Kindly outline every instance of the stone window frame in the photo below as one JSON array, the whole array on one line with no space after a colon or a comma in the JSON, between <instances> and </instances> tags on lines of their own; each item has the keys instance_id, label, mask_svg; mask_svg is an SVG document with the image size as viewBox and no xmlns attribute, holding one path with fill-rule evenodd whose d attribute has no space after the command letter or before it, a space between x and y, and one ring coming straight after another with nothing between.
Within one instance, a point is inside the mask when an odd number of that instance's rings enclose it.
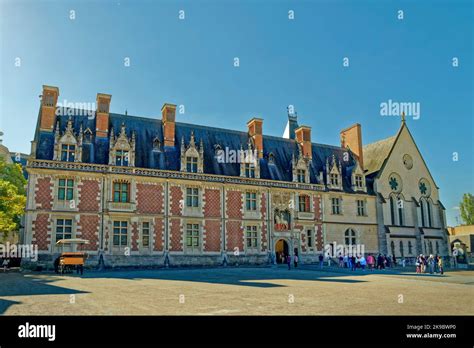
<instances>
[{"instance_id":1,"label":"stone window frame","mask_svg":"<svg viewBox=\"0 0 474 348\"><path fill-rule=\"evenodd\" d=\"M113 252L118 252L118 251L122 252L126 249L124 248L129 248L129 250L131 250L132 228L132 223L130 218L129 217L119 216L114 216L110 218L110 238L109 242L110 246L110 250ZM114 245L114 234L115 222L127 222L127 244L123 246L122 245L116 246L118 245ZM122 227L121 225L120 228Z\"/></svg>"},{"instance_id":2,"label":"stone window frame","mask_svg":"<svg viewBox=\"0 0 474 348\"><path fill-rule=\"evenodd\" d=\"M241 191L242 203L243 219L260 219L261 217L261 193L259 190L253 189L246 189ZM253 193L255 194L256 202L256 209L254 210L247 210L247 193Z\"/></svg>"},{"instance_id":3,"label":"stone window frame","mask_svg":"<svg viewBox=\"0 0 474 348\"><path fill-rule=\"evenodd\" d=\"M201 254L203 251L203 240L204 242L203 233L203 224L201 220L188 219L183 222L183 252L186 254ZM195 228L193 227L198 226L198 246L187 246L188 232L188 225L192 225L191 232Z\"/></svg>"},{"instance_id":4,"label":"stone window frame","mask_svg":"<svg viewBox=\"0 0 474 348\"><path fill-rule=\"evenodd\" d=\"M342 184L342 166L340 161L336 161L336 158L333 154L331 161L331 165L329 162L329 158L326 158L326 178L327 186L331 189L341 190L343 189ZM332 177L333 177L336 176L337 178L337 182L333 183Z\"/></svg>"},{"instance_id":5,"label":"stone window frame","mask_svg":"<svg viewBox=\"0 0 474 348\"><path fill-rule=\"evenodd\" d=\"M244 169L244 177L254 179L256 178L256 165L253 163L248 163L244 162L243 165Z\"/></svg>"},{"instance_id":6,"label":"stone window frame","mask_svg":"<svg viewBox=\"0 0 474 348\"><path fill-rule=\"evenodd\" d=\"M400 193L396 195L396 208L397 226L407 226L406 222L406 215L405 202L404 196Z\"/></svg>"},{"instance_id":7,"label":"stone window frame","mask_svg":"<svg viewBox=\"0 0 474 348\"><path fill-rule=\"evenodd\" d=\"M345 245L355 245L357 244L358 237L358 233L357 232L354 228L350 227L344 231L344 241ZM350 231L353 233L348 233ZM349 239L349 244L347 242ZM353 242L355 243L352 243Z\"/></svg>"},{"instance_id":8,"label":"stone window frame","mask_svg":"<svg viewBox=\"0 0 474 348\"><path fill-rule=\"evenodd\" d=\"M128 138L126 131L126 127L124 123L122 123L120 133L116 138L113 126L111 129L109 141L109 165L118 166L124 166L123 164L117 165L117 151L128 151L128 162L125 167L135 167L135 132L132 132L131 138Z\"/></svg>"},{"instance_id":9,"label":"stone window frame","mask_svg":"<svg viewBox=\"0 0 474 348\"><path fill-rule=\"evenodd\" d=\"M144 219L140 220L138 225L139 233L139 243L137 243L139 246L139 250L141 251L145 251L150 252L152 249L154 240L153 235L154 237L154 227L153 220L151 219ZM148 239L149 243L147 247L143 244L144 238L143 232L145 223L149 224L148 225Z\"/></svg>"},{"instance_id":10,"label":"stone window frame","mask_svg":"<svg viewBox=\"0 0 474 348\"><path fill-rule=\"evenodd\" d=\"M54 140L54 147L53 160L65 162L82 162L82 140L83 136L82 125L77 136L74 134L74 130L72 124L72 120L70 117L67 122L66 129L61 134L59 121L56 122L56 126ZM67 151L68 155L66 160L62 160L63 146L67 146ZM70 146L74 146L74 160L69 160L69 153L71 152L69 149Z\"/></svg>"},{"instance_id":11,"label":"stone window frame","mask_svg":"<svg viewBox=\"0 0 474 348\"><path fill-rule=\"evenodd\" d=\"M330 196L331 210L331 215L334 215L338 216L343 215L343 208L342 206L343 200L341 196ZM334 203L333 199L337 199L338 204L336 206ZM335 212L335 211L334 207L338 207L338 211L340 212Z\"/></svg>"},{"instance_id":12,"label":"stone window frame","mask_svg":"<svg viewBox=\"0 0 474 348\"><path fill-rule=\"evenodd\" d=\"M316 237L315 228L310 226L304 226L305 234L306 247L308 248L307 251L314 251L316 248ZM310 236L309 236L308 232L310 232ZM311 245L309 242L311 240ZM309 237L311 237L311 239L309 239Z\"/></svg>"},{"instance_id":13,"label":"stone window frame","mask_svg":"<svg viewBox=\"0 0 474 348\"><path fill-rule=\"evenodd\" d=\"M196 145L195 140L194 132L192 130L189 142L186 147L185 142L184 135L181 140L180 159L180 172L188 172L188 158L196 158L196 172L191 171L191 173L204 173L204 148L202 138L200 141L199 146Z\"/></svg>"},{"instance_id":14,"label":"stone window frame","mask_svg":"<svg viewBox=\"0 0 474 348\"><path fill-rule=\"evenodd\" d=\"M52 210L78 211L79 197L78 186L80 183L80 177L73 175L58 175L51 177L53 182L53 206ZM60 200L58 196L59 196L59 181L63 179L68 180L73 180L74 184L73 189L73 200Z\"/></svg>"},{"instance_id":15,"label":"stone window frame","mask_svg":"<svg viewBox=\"0 0 474 348\"><path fill-rule=\"evenodd\" d=\"M183 198L181 206L181 211L183 216L200 217L204 217L204 195L205 187L198 185L182 185L181 188L182 196ZM187 189L198 189L198 207L192 207L194 206L188 207L187 205Z\"/></svg>"},{"instance_id":16,"label":"stone window frame","mask_svg":"<svg viewBox=\"0 0 474 348\"><path fill-rule=\"evenodd\" d=\"M312 195L311 195L308 193L299 193L297 194L298 202L298 212L303 213L312 213L314 209L313 208L313 202ZM302 196L307 197L307 202L305 202L305 204L306 210L301 210L301 198Z\"/></svg>"},{"instance_id":17,"label":"stone window frame","mask_svg":"<svg viewBox=\"0 0 474 348\"><path fill-rule=\"evenodd\" d=\"M244 208L246 212L249 212L253 213L257 212L259 209L259 201L258 192L254 190L246 190L244 194ZM252 201L254 204L255 209L252 209ZM255 197L251 197L253 196L248 197L248 195L255 195ZM250 208L249 210L248 203L249 201L250 203Z\"/></svg>"},{"instance_id":18,"label":"stone window frame","mask_svg":"<svg viewBox=\"0 0 474 348\"><path fill-rule=\"evenodd\" d=\"M367 199L363 198L356 198L356 215L359 217L366 217L368 216L367 207ZM359 202L362 202L362 214L360 214L360 209Z\"/></svg>"},{"instance_id":19,"label":"stone window frame","mask_svg":"<svg viewBox=\"0 0 474 348\"><path fill-rule=\"evenodd\" d=\"M111 186L111 202L118 203L131 203L133 202L132 197L132 183L130 180L124 179L112 179ZM118 201L115 201L115 184L119 183L120 185L127 184L127 200L126 202L122 202L121 198L121 194ZM120 193L124 192L120 188Z\"/></svg>"},{"instance_id":20,"label":"stone window frame","mask_svg":"<svg viewBox=\"0 0 474 348\"><path fill-rule=\"evenodd\" d=\"M71 215L53 215L52 218L51 242L51 246L56 246L57 241L57 236L58 220L70 220L72 221L71 226L71 239L76 238L77 234L77 225L75 216Z\"/></svg>"},{"instance_id":21,"label":"stone window frame","mask_svg":"<svg viewBox=\"0 0 474 348\"><path fill-rule=\"evenodd\" d=\"M245 254L256 254L260 253L261 247L261 225L257 223L245 223L243 227L244 239L244 250ZM248 230L249 226L251 228L255 228L255 231L249 231L252 233L256 233L255 237L253 236L249 238L256 239L256 246L253 246L249 247L248 244L248 238L247 233L249 232Z\"/></svg>"}]
</instances>

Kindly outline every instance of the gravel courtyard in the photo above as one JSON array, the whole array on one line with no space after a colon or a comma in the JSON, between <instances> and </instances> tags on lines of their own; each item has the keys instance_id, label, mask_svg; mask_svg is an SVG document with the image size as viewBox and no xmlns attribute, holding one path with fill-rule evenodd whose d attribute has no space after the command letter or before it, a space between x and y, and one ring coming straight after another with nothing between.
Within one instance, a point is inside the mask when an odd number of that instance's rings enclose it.
<instances>
[{"instance_id":1,"label":"gravel courtyard","mask_svg":"<svg viewBox=\"0 0 474 348\"><path fill-rule=\"evenodd\" d=\"M167 269L160 270L92 271L86 272L82 277L75 275L59 276L53 273L0 273L0 314L5 315L396 315L474 315L474 271L450 271L443 276L435 275L417 275L411 272L371 271L353 273L349 271L334 269L321 271L312 265L288 271L284 267L264 268Z\"/></svg>"}]
</instances>

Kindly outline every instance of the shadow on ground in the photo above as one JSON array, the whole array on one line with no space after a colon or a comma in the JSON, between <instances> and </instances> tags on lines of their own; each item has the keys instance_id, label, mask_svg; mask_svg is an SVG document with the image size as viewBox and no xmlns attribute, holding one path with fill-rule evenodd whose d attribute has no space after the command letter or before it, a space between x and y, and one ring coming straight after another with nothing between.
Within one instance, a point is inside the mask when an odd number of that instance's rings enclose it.
<instances>
[{"instance_id":1,"label":"shadow on ground","mask_svg":"<svg viewBox=\"0 0 474 348\"><path fill-rule=\"evenodd\" d=\"M279 267L277 268L230 268L208 269L182 269L142 270L113 270L105 272L91 272L83 275L84 278L102 278L125 279L129 280L148 279L194 282L200 282L214 284L220 284L266 288L285 287L285 285L277 284L271 281L278 280L298 280L343 283L357 283L366 282L363 280L341 279L348 274L340 274L320 272L315 272L310 270L296 269L289 270ZM363 276L367 274L357 274Z\"/></svg>"},{"instance_id":2,"label":"shadow on ground","mask_svg":"<svg viewBox=\"0 0 474 348\"><path fill-rule=\"evenodd\" d=\"M75 294L88 293L86 292L62 287L52 284L60 278L43 274L41 278L21 273L8 273L6 274L0 274L0 297L7 296L24 296L47 295ZM12 305L21 303L0 298L0 314L2 314Z\"/></svg>"}]
</instances>

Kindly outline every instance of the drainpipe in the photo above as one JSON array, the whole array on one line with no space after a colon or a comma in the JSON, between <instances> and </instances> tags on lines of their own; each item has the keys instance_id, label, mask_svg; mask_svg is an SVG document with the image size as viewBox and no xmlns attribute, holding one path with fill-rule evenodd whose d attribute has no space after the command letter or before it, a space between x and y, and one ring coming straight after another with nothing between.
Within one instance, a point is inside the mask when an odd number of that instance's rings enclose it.
<instances>
[{"instance_id":1,"label":"drainpipe","mask_svg":"<svg viewBox=\"0 0 474 348\"><path fill-rule=\"evenodd\" d=\"M166 268L170 267L169 266L169 212L169 184L168 179L165 183L165 193L164 198L165 196L164 209L164 228L165 240L164 263Z\"/></svg>"},{"instance_id":2,"label":"drainpipe","mask_svg":"<svg viewBox=\"0 0 474 348\"><path fill-rule=\"evenodd\" d=\"M104 265L103 257L104 239L104 213L105 205L104 200L106 196L105 191L105 175L102 175L101 184L101 195L100 206L100 235L99 240L100 238L99 255L99 270L103 269Z\"/></svg>"},{"instance_id":3,"label":"drainpipe","mask_svg":"<svg viewBox=\"0 0 474 348\"><path fill-rule=\"evenodd\" d=\"M225 232L226 230L226 220L225 216L226 212L225 191L225 187L226 186L222 185L221 200L221 225L222 225L221 229L222 241L221 246L222 252L223 266L227 266L228 260L227 261L226 240Z\"/></svg>"}]
</instances>

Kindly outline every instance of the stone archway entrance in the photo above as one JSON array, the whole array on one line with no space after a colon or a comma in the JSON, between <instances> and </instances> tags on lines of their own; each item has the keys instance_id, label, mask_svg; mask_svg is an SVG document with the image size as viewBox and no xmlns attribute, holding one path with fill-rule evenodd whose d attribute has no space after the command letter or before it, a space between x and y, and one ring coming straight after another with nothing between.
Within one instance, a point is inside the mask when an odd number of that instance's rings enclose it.
<instances>
[{"instance_id":1,"label":"stone archway entrance","mask_svg":"<svg viewBox=\"0 0 474 348\"><path fill-rule=\"evenodd\" d=\"M275 245L275 251L276 261L278 264L285 263L285 258L288 256L289 252L289 246L288 242L284 239L278 239Z\"/></svg>"}]
</instances>

